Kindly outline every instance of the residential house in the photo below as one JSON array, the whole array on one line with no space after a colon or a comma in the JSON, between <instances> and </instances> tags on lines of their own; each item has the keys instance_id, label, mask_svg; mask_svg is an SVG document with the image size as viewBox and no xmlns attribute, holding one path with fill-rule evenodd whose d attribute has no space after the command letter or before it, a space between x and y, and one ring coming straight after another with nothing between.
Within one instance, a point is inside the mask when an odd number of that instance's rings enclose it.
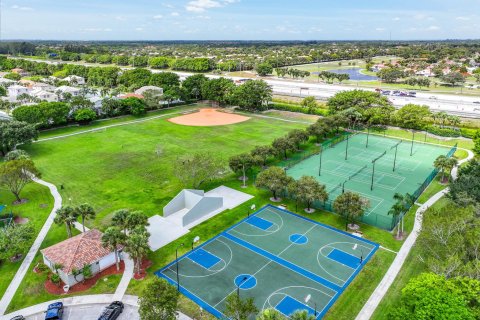
<instances>
[{"instance_id":1,"label":"residential house","mask_svg":"<svg viewBox=\"0 0 480 320\"><path fill-rule=\"evenodd\" d=\"M42 100L48 101L49 102L53 102L58 101L58 96L54 93L53 92L44 90L40 88L36 88L31 91L30 94L31 95Z\"/></svg>"},{"instance_id":2,"label":"residential house","mask_svg":"<svg viewBox=\"0 0 480 320\"><path fill-rule=\"evenodd\" d=\"M60 86L55 90L61 92L62 94L66 93L70 93L72 96L76 96L80 95L80 89L78 88L73 87L69 86Z\"/></svg>"},{"instance_id":3,"label":"residential house","mask_svg":"<svg viewBox=\"0 0 480 320\"><path fill-rule=\"evenodd\" d=\"M23 77L29 75L29 73L24 70L20 68L15 68L11 70L12 73L16 73Z\"/></svg>"},{"instance_id":4,"label":"residential house","mask_svg":"<svg viewBox=\"0 0 480 320\"><path fill-rule=\"evenodd\" d=\"M47 91L54 92L56 89L56 87L50 84L41 82L37 82L33 84L32 87L33 90L39 89Z\"/></svg>"},{"instance_id":5,"label":"residential house","mask_svg":"<svg viewBox=\"0 0 480 320\"><path fill-rule=\"evenodd\" d=\"M16 84L12 85L7 88L8 94L9 97L11 101L15 101L17 97L18 96L22 94L29 94L29 89L26 87L19 85Z\"/></svg>"},{"instance_id":6,"label":"residential house","mask_svg":"<svg viewBox=\"0 0 480 320\"><path fill-rule=\"evenodd\" d=\"M103 234L96 229L92 229L47 248L41 250L44 262L53 272L57 272L60 277L65 284L72 286L83 280L83 275L79 275L75 276L76 271L83 269L86 266L90 266L92 276L114 265L116 260L114 252L102 246L101 238ZM58 269L54 270L57 265Z\"/></svg>"},{"instance_id":7,"label":"residential house","mask_svg":"<svg viewBox=\"0 0 480 320\"><path fill-rule=\"evenodd\" d=\"M79 76L73 75L71 75L67 77L62 80L69 82L71 86L72 85L85 85L85 78Z\"/></svg>"}]
</instances>

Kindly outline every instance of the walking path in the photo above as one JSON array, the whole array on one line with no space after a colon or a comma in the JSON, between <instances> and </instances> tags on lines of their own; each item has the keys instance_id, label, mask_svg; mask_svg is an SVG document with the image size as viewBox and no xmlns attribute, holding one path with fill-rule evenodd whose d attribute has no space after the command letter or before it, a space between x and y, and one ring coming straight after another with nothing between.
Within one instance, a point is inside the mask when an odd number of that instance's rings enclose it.
<instances>
[{"instance_id":1,"label":"walking path","mask_svg":"<svg viewBox=\"0 0 480 320\"><path fill-rule=\"evenodd\" d=\"M392 284L401 269L422 228L423 213L436 202L449 192L449 188L447 188L434 195L424 203L421 207L417 209L413 230L412 231L405 241L393 262L387 272L358 315L357 315L356 320L366 320L370 319L376 309ZM474 155L470 150L465 150L469 153L467 159L460 160L457 167L453 168L451 174L453 179L456 179L458 175L458 167L462 164L473 159Z\"/></svg>"},{"instance_id":2,"label":"walking path","mask_svg":"<svg viewBox=\"0 0 480 320\"><path fill-rule=\"evenodd\" d=\"M0 315L4 314L14 295L28 270L33 260L49 230L54 221L56 210L60 208L62 204L62 199L56 187L52 184L36 178L34 178L34 181L49 188L54 200L54 205L51 212L26 256L25 257L20 267L11 281L0 302Z\"/></svg>"}]
</instances>

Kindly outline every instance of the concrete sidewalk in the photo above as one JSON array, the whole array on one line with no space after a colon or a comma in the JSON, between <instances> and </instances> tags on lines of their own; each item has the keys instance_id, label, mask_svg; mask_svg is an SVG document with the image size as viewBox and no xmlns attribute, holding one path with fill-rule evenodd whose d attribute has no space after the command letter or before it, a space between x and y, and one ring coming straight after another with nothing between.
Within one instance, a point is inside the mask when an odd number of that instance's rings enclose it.
<instances>
[{"instance_id":1,"label":"concrete sidewalk","mask_svg":"<svg viewBox=\"0 0 480 320\"><path fill-rule=\"evenodd\" d=\"M62 199L56 187L52 184L36 178L33 178L35 182L48 187L54 199L54 205L51 212L26 256L17 272L11 281L0 302L0 315L4 314L13 297L24 277L35 257L35 256L54 221L54 218L56 214L56 210L62 206Z\"/></svg>"}]
</instances>

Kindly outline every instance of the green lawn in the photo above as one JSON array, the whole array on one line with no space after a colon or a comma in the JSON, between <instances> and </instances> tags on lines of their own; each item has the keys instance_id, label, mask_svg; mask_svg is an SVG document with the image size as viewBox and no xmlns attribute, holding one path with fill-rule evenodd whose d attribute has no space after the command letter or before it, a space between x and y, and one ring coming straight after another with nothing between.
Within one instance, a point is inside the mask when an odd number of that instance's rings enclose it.
<instances>
[{"instance_id":1,"label":"green lawn","mask_svg":"<svg viewBox=\"0 0 480 320\"><path fill-rule=\"evenodd\" d=\"M425 203L428 199L434 195L447 187L447 185L440 183L441 175L442 174L438 174L437 176L417 200L417 202L421 204Z\"/></svg>"},{"instance_id":2,"label":"green lawn","mask_svg":"<svg viewBox=\"0 0 480 320\"><path fill-rule=\"evenodd\" d=\"M112 211L123 208L142 210L149 216L159 213L164 205L184 187L175 176L175 164L180 157L197 151L208 152L222 160L226 166L228 158L232 155L251 150L256 145L269 144L276 138L295 128L304 128L308 125L277 120L252 117L246 122L228 126L210 127L197 127L181 126L168 122L166 118L160 118L55 140L40 142L24 147L32 157L46 180L65 188L60 190L66 204L77 204L87 202L93 205L99 217L92 223L86 225L100 227L108 223Z\"/></svg>"},{"instance_id":3,"label":"green lawn","mask_svg":"<svg viewBox=\"0 0 480 320\"><path fill-rule=\"evenodd\" d=\"M0 188L0 194L1 204L8 204L7 211L13 210L14 215L29 219L29 221L35 229L35 237L41 229L53 207L53 199L51 196L48 188L38 184L34 183L27 185L21 194L22 198L25 198L29 200L28 202L20 205L11 205L16 198L8 191ZM23 260L13 263L8 261L0 262L0 272L2 280L0 283L0 297L2 297L10 282L4 280L12 279L20 266Z\"/></svg>"}]
</instances>

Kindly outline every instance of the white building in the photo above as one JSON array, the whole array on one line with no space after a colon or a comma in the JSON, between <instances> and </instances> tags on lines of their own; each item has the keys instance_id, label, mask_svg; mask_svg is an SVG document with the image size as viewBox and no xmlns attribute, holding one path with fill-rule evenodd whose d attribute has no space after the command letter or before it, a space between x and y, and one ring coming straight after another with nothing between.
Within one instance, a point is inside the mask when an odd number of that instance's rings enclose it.
<instances>
[{"instance_id":1,"label":"white building","mask_svg":"<svg viewBox=\"0 0 480 320\"><path fill-rule=\"evenodd\" d=\"M85 79L82 77L74 75L71 75L67 77L62 80L69 82L72 85L85 85Z\"/></svg>"},{"instance_id":2,"label":"white building","mask_svg":"<svg viewBox=\"0 0 480 320\"><path fill-rule=\"evenodd\" d=\"M92 274L92 276L114 265L116 261L116 253L102 246L102 233L96 229L92 229L47 248L41 250L44 262L53 272L57 272L60 277L65 284L72 286L83 280L83 275L79 275L75 276L75 270L80 270L85 266L89 266ZM62 266L55 271L55 265Z\"/></svg>"},{"instance_id":3,"label":"white building","mask_svg":"<svg viewBox=\"0 0 480 320\"><path fill-rule=\"evenodd\" d=\"M8 87L7 92L8 90L8 95L11 100L16 100L17 96L21 95L22 94L29 94L29 89L25 87L18 85L15 84Z\"/></svg>"},{"instance_id":4,"label":"white building","mask_svg":"<svg viewBox=\"0 0 480 320\"><path fill-rule=\"evenodd\" d=\"M61 86L57 88L56 91L58 91L62 93L69 93L73 96L78 96L80 93L80 89L78 88L73 87L69 86Z\"/></svg>"},{"instance_id":5,"label":"white building","mask_svg":"<svg viewBox=\"0 0 480 320\"><path fill-rule=\"evenodd\" d=\"M34 89L30 92L30 96L31 95L42 100L48 101L49 102L53 102L58 101L58 97L55 93L41 89L40 89L36 88L38 89Z\"/></svg>"}]
</instances>

